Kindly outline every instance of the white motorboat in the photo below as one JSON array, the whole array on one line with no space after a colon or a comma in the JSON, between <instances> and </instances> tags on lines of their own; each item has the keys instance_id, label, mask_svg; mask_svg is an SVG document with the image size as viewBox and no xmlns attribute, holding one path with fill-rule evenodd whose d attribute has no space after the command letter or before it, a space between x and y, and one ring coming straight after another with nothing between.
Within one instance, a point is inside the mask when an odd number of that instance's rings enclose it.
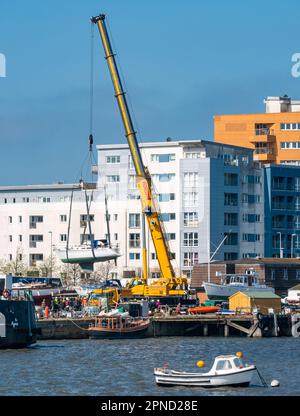
<instances>
[{"instance_id":1,"label":"white motorboat","mask_svg":"<svg viewBox=\"0 0 300 416\"><path fill-rule=\"evenodd\" d=\"M257 275L254 271L250 270L244 274L228 274L220 275L221 280L220 284L216 283L206 282L202 282L205 289L208 299L213 300L227 300L230 296L239 291L243 292L254 291L252 290L265 292L268 291L274 293L274 288L267 286L264 284L260 284Z\"/></svg>"},{"instance_id":2,"label":"white motorboat","mask_svg":"<svg viewBox=\"0 0 300 416\"><path fill-rule=\"evenodd\" d=\"M155 380L158 385L165 386L178 386L201 387L210 387L233 386L247 387L250 383L254 373L257 370L255 365L250 365L244 364L241 357L236 355L220 355L215 358L212 368L206 373L196 372L198 373L176 371L168 368L155 368L154 371Z\"/></svg>"}]
</instances>

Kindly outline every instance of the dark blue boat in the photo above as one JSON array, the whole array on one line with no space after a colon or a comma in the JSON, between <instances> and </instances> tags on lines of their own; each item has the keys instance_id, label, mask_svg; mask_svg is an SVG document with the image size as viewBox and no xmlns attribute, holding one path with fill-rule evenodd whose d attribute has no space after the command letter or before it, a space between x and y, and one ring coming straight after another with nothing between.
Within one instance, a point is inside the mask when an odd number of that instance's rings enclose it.
<instances>
[{"instance_id":1,"label":"dark blue boat","mask_svg":"<svg viewBox=\"0 0 300 416\"><path fill-rule=\"evenodd\" d=\"M33 299L30 291L11 291L3 284L8 283L4 278L0 278L0 348L21 348L26 347L36 342L38 330L37 328L35 316L35 308Z\"/></svg>"}]
</instances>

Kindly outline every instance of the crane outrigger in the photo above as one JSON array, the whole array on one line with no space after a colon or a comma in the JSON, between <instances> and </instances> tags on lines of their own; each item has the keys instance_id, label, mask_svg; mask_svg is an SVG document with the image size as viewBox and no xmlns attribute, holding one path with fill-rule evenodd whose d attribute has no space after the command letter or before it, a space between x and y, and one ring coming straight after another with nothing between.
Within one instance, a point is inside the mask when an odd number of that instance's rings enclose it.
<instances>
[{"instance_id":1,"label":"crane outrigger","mask_svg":"<svg viewBox=\"0 0 300 416\"><path fill-rule=\"evenodd\" d=\"M161 274L160 278L150 285L147 285L147 278L145 270L146 266L145 246L143 249L143 267L144 271L142 280L142 284L132 287L132 293L136 295L149 296L185 295L188 282L186 277L176 277L171 261L171 253L163 229L163 225L160 218L159 211L156 206L154 194L151 184L151 177L147 168L143 162L135 131L124 91L122 85L114 54L111 45L106 26L104 13L99 15L91 18L92 23L96 24L98 27L112 81L126 136L134 166L136 173L137 186L140 193L143 214L146 218L154 246Z\"/></svg>"}]
</instances>

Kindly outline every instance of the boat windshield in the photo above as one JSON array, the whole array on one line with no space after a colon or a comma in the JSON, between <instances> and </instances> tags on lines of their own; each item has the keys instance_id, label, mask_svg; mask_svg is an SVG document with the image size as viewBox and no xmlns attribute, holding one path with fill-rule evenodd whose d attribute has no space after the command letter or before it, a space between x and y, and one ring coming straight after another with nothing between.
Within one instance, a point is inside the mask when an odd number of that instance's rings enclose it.
<instances>
[{"instance_id":1,"label":"boat windshield","mask_svg":"<svg viewBox=\"0 0 300 416\"><path fill-rule=\"evenodd\" d=\"M218 371L219 370L228 370L232 368L232 365L229 360L219 360L216 366L216 370Z\"/></svg>"},{"instance_id":2,"label":"boat windshield","mask_svg":"<svg viewBox=\"0 0 300 416\"><path fill-rule=\"evenodd\" d=\"M242 368L243 366L243 362L241 358L236 357L236 358L233 359L233 361L234 365L238 368Z\"/></svg>"}]
</instances>

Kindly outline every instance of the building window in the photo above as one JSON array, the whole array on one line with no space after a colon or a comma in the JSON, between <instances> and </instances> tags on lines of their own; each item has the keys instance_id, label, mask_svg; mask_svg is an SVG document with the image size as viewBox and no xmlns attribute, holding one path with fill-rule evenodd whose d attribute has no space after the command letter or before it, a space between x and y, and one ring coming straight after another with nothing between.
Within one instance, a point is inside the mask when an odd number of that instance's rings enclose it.
<instances>
[{"instance_id":1,"label":"building window","mask_svg":"<svg viewBox=\"0 0 300 416\"><path fill-rule=\"evenodd\" d=\"M189 227L194 227L198 226L198 212L184 212L183 218L184 226Z\"/></svg>"},{"instance_id":2,"label":"building window","mask_svg":"<svg viewBox=\"0 0 300 416\"><path fill-rule=\"evenodd\" d=\"M261 257L259 253L243 253L242 257L245 258L254 258Z\"/></svg>"},{"instance_id":3,"label":"building window","mask_svg":"<svg viewBox=\"0 0 300 416\"><path fill-rule=\"evenodd\" d=\"M283 130L300 130L300 123L281 123L280 125L280 129Z\"/></svg>"},{"instance_id":4,"label":"building window","mask_svg":"<svg viewBox=\"0 0 300 416\"><path fill-rule=\"evenodd\" d=\"M19 242L22 242L22 235L19 235Z\"/></svg>"},{"instance_id":5,"label":"building window","mask_svg":"<svg viewBox=\"0 0 300 416\"><path fill-rule=\"evenodd\" d=\"M238 184L238 174L234 173L225 173L224 176L224 185L227 186L237 186Z\"/></svg>"},{"instance_id":6,"label":"building window","mask_svg":"<svg viewBox=\"0 0 300 416\"><path fill-rule=\"evenodd\" d=\"M176 238L176 233L167 233L166 236L167 236L167 240L175 240Z\"/></svg>"},{"instance_id":7,"label":"building window","mask_svg":"<svg viewBox=\"0 0 300 416\"><path fill-rule=\"evenodd\" d=\"M36 228L36 224L38 223L42 223L43 221L43 216L30 216L29 219L29 228Z\"/></svg>"},{"instance_id":8,"label":"building window","mask_svg":"<svg viewBox=\"0 0 300 416\"><path fill-rule=\"evenodd\" d=\"M19 216L19 223L22 223L22 216Z\"/></svg>"},{"instance_id":9,"label":"building window","mask_svg":"<svg viewBox=\"0 0 300 416\"><path fill-rule=\"evenodd\" d=\"M50 203L50 197L46 197L38 196L37 198L37 202L40 203Z\"/></svg>"},{"instance_id":10,"label":"building window","mask_svg":"<svg viewBox=\"0 0 300 416\"><path fill-rule=\"evenodd\" d=\"M154 162L163 163L168 162L175 161L175 154L152 154L151 157L151 161Z\"/></svg>"},{"instance_id":11,"label":"building window","mask_svg":"<svg viewBox=\"0 0 300 416\"><path fill-rule=\"evenodd\" d=\"M9 241L12 242L12 235L9 235Z\"/></svg>"},{"instance_id":12,"label":"building window","mask_svg":"<svg viewBox=\"0 0 300 416\"><path fill-rule=\"evenodd\" d=\"M12 223L12 216L9 216L9 223Z\"/></svg>"},{"instance_id":13,"label":"building window","mask_svg":"<svg viewBox=\"0 0 300 416\"><path fill-rule=\"evenodd\" d=\"M197 187L199 184L199 177L198 172L184 172L183 181L183 186L186 187Z\"/></svg>"},{"instance_id":14,"label":"building window","mask_svg":"<svg viewBox=\"0 0 300 416\"><path fill-rule=\"evenodd\" d=\"M31 267L35 267L36 266L36 262L39 261L43 261L43 254L33 253L34 254L30 254L29 257L30 261L30 265Z\"/></svg>"},{"instance_id":15,"label":"building window","mask_svg":"<svg viewBox=\"0 0 300 416\"><path fill-rule=\"evenodd\" d=\"M60 216L60 222L67 222L67 215L63 215L65 214L61 215Z\"/></svg>"},{"instance_id":16,"label":"building window","mask_svg":"<svg viewBox=\"0 0 300 416\"><path fill-rule=\"evenodd\" d=\"M288 269L283 269L283 280L288 280Z\"/></svg>"},{"instance_id":17,"label":"building window","mask_svg":"<svg viewBox=\"0 0 300 416\"><path fill-rule=\"evenodd\" d=\"M114 214L114 221L117 221L118 219L118 214Z\"/></svg>"},{"instance_id":18,"label":"building window","mask_svg":"<svg viewBox=\"0 0 300 416\"><path fill-rule=\"evenodd\" d=\"M164 194L159 194L159 202L167 202L173 200L175 200L175 194L173 193L162 193Z\"/></svg>"},{"instance_id":19,"label":"building window","mask_svg":"<svg viewBox=\"0 0 300 416\"><path fill-rule=\"evenodd\" d=\"M167 173L163 174L152 174L151 177L153 181L166 182L168 182L174 179L175 178L175 174L173 173Z\"/></svg>"},{"instance_id":20,"label":"building window","mask_svg":"<svg viewBox=\"0 0 300 416\"><path fill-rule=\"evenodd\" d=\"M170 221L171 220L175 220L176 218L176 214L174 213L161 213L160 216L161 221L166 222Z\"/></svg>"},{"instance_id":21,"label":"building window","mask_svg":"<svg viewBox=\"0 0 300 416\"><path fill-rule=\"evenodd\" d=\"M129 259L132 260L140 260L140 253L138 253L130 252L129 255Z\"/></svg>"},{"instance_id":22,"label":"building window","mask_svg":"<svg viewBox=\"0 0 300 416\"><path fill-rule=\"evenodd\" d=\"M12 261L12 254L9 254L9 260Z\"/></svg>"},{"instance_id":23,"label":"building window","mask_svg":"<svg viewBox=\"0 0 300 416\"><path fill-rule=\"evenodd\" d=\"M37 247L37 243L39 242L43 242L43 235L29 235L29 247L33 248Z\"/></svg>"},{"instance_id":24,"label":"building window","mask_svg":"<svg viewBox=\"0 0 300 416\"><path fill-rule=\"evenodd\" d=\"M238 258L238 253L236 252L225 252L224 255L224 260L226 261L237 260Z\"/></svg>"},{"instance_id":25,"label":"building window","mask_svg":"<svg viewBox=\"0 0 300 416\"><path fill-rule=\"evenodd\" d=\"M161 277L161 273L159 272L152 272L151 275L152 280L153 279L157 279Z\"/></svg>"},{"instance_id":26,"label":"building window","mask_svg":"<svg viewBox=\"0 0 300 416\"><path fill-rule=\"evenodd\" d=\"M118 241L118 233L114 233L114 240L117 241Z\"/></svg>"},{"instance_id":27,"label":"building window","mask_svg":"<svg viewBox=\"0 0 300 416\"><path fill-rule=\"evenodd\" d=\"M133 161L131 155L128 155L128 168L130 169L134 169L134 166Z\"/></svg>"},{"instance_id":28,"label":"building window","mask_svg":"<svg viewBox=\"0 0 300 416\"><path fill-rule=\"evenodd\" d=\"M86 227L86 226L88 222L88 221L93 222L94 220L94 214L89 214L91 215L85 214L81 214L80 217L80 226L82 227Z\"/></svg>"},{"instance_id":29,"label":"building window","mask_svg":"<svg viewBox=\"0 0 300 416\"><path fill-rule=\"evenodd\" d=\"M236 213L224 213L224 225L228 225L237 226L238 224L238 214Z\"/></svg>"},{"instance_id":30,"label":"building window","mask_svg":"<svg viewBox=\"0 0 300 416\"><path fill-rule=\"evenodd\" d=\"M120 157L119 155L116 155L112 156L106 156L106 163L111 164L121 163L120 162Z\"/></svg>"},{"instance_id":31,"label":"building window","mask_svg":"<svg viewBox=\"0 0 300 416\"><path fill-rule=\"evenodd\" d=\"M29 198L27 197L23 197L22 200L23 203L29 203Z\"/></svg>"},{"instance_id":32,"label":"building window","mask_svg":"<svg viewBox=\"0 0 300 416\"><path fill-rule=\"evenodd\" d=\"M257 175L247 175L243 176L243 182L249 184L260 184L261 182L261 177Z\"/></svg>"},{"instance_id":33,"label":"building window","mask_svg":"<svg viewBox=\"0 0 300 416\"><path fill-rule=\"evenodd\" d=\"M67 234L60 234L60 241L62 242L66 242L67 240Z\"/></svg>"},{"instance_id":34,"label":"building window","mask_svg":"<svg viewBox=\"0 0 300 416\"><path fill-rule=\"evenodd\" d=\"M224 237L227 237L224 243L224 245L238 245L238 233L224 233Z\"/></svg>"},{"instance_id":35,"label":"building window","mask_svg":"<svg viewBox=\"0 0 300 416\"><path fill-rule=\"evenodd\" d=\"M107 183L119 183L120 181L120 176L118 175L107 175L106 178Z\"/></svg>"},{"instance_id":36,"label":"building window","mask_svg":"<svg viewBox=\"0 0 300 416\"><path fill-rule=\"evenodd\" d=\"M236 193L225 193L224 196L224 205L227 206L237 206L238 204L238 194Z\"/></svg>"},{"instance_id":37,"label":"building window","mask_svg":"<svg viewBox=\"0 0 300 416\"><path fill-rule=\"evenodd\" d=\"M255 195L249 194L242 194L242 202L245 203L252 204L261 202L260 201L260 195L254 194Z\"/></svg>"},{"instance_id":38,"label":"building window","mask_svg":"<svg viewBox=\"0 0 300 416\"><path fill-rule=\"evenodd\" d=\"M184 155L185 158L190 159L196 159L200 158L201 154L200 156L200 152L186 152Z\"/></svg>"},{"instance_id":39,"label":"building window","mask_svg":"<svg viewBox=\"0 0 300 416\"><path fill-rule=\"evenodd\" d=\"M140 214L130 213L129 216L129 228L140 228Z\"/></svg>"},{"instance_id":40,"label":"building window","mask_svg":"<svg viewBox=\"0 0 300 416\"><path fill-rule=\"evenodd\" d=\"M136 179L136 175L129 175L128 178L128 188L133 190L136 189L137 189Z\"/></svg>"},{"instance_id":41,"label":"building window","mask_svg":"<svg viewBox=\"0 0 300 416\"><path fill-rule=\"evenodd\" d=\"M23 257L22 254L20 254L18 255L19 261L22 261Z\"/></svg>"},{"instance_id":42,"label":"building window","mask_svg":"<svg viewBox=\"0 0 300 416\"><path fill-rule=\"evenodd\" d=\"M155 252L154 254L152 251L151 256L151 260L157 260L157 256Z\"/></svg>"},{"instance_id":43,"label":"building window","mask_svg":"<svg viewBox=\"0 0 300 416\"><path fill-rule=\"evenodd\" d=\"M189 266L193 266L193 265L198 263L198 252L184 252L184 265L185 267Z\"/></svg>"},{"instance_id":44,"label":"building window","mask_svg":"<svg viewBox=\"0 0 300 416\"><path fill-rule=\"evenodd\" d=\"M132 248L139 248L140 246L140 233L130 233L129 236L129 247Z\"/></svg>"},{"instance_id":45,"label":"building window","mask_svg":"<svg viewBox=\"0 0 300 416\"><path fill-rule=\"evenodd\" d=\"M260 222L260 215L256 214L243 214L243 222L250 223Z\"/></svg>"},{"instance_id":46,"label":"building window","mask_svg":"<svg viewBox=\"0 0 300 416\"><path fill-rule=\"evenodd\" d=\"M183 245L186 247L197 247L199 242L198 236L198 232L185 232L184 235L183 241Z\"/></svg>"},{"instance_id":47,"label":"building window","mask_svg":"<svg viewBox=\"0 0 300 416\"><path fill-rule=\"evenodd\" d=\"M296 280L300 280L300 269L296 269Z\"/></svg>"},{"instance_id":48,"label":"building window","mask_svg":"<svg viewBox=\"0 0 300 416\"><path fill-rule=\"evenodd\" d=\"M243 233L242 240L243 238L243 241L253 242L258 241L260 241L260 234L253 234L247 233Z\"/></svg>"},{"instance_id":49,"label":"building window","mask_svg":"<svg viewBox=\"0 0 300 416\"><path fill-rule=\"evenodd\" d=\"M196 192L183 192L183 203L186 207L190 206L191 207L197 206L198 204L198 193Z\"/></svg>"},{"instance_id":50,"label":"building window","mask_svg":"<svg viewBox=\"0 0 300 416\"><path fill-rule=\"evenodd\" d=\"M4 203L7 204L7 198L4 198Z\"/></svg>"},{"instance_id":51,"label":"building window","mask_svg":"<svg viewBox=\"0 0 300 416\"><path fill-rule=\"evenodd\" d=\"M271 280L275 280L276 276L276 270L275 269L271 269Z\"/></svg>"},{"instance_id":52,"label":"building window","mask_svg":"<svg viewBox=\"0 0 300 416\"><path fill-rule=\"evenodd\" d=\"M16 203L16 198L13 198L13 203Z\"/></svg>"}]
</instances>

